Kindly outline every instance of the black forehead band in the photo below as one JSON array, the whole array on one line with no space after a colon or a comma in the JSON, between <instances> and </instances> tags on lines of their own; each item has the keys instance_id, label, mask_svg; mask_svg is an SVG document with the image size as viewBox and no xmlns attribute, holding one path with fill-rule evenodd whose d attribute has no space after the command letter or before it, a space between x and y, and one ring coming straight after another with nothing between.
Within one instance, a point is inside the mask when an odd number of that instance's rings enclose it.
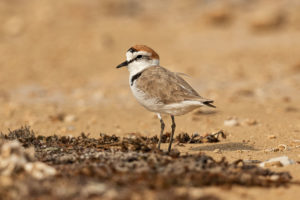
<instances>
[{"instance_id":1,"label":"black forehead band","mask_svg":"<svg viewBox=\"0 0 300 200\"><path fill-rule=\"evenodd\" d=\"M131 53L136 52L137 52L137 50L133 48L131 48L127 50L131 52Z\"/></svg>"}]
</instances>

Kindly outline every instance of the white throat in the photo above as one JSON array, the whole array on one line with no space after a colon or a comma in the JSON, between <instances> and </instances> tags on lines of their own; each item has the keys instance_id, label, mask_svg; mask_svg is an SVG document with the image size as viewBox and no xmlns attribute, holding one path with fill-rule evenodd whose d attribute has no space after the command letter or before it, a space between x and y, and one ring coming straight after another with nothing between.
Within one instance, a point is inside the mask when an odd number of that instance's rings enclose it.
<instances>
[{"instance_id":1,"label":"white throat","mask_svg":"<svg viewBox=\"0 0 300 200\"><path fill-rule=\"evenodd\" d=\"M138 73L139 73L147 68L148 68L152 66L159 65L159 60L155 59L153 60L145 61L133 62L128 65L128 70L130 74L130 78L131 77L137 74Z\"/></svg>"}]
</instances>

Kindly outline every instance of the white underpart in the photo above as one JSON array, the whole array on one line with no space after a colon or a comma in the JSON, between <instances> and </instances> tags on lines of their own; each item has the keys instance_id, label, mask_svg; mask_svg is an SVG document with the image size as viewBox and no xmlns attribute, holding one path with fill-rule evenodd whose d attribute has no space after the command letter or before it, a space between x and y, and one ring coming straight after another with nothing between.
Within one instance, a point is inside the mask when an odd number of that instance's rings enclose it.
<instances>
[{"instance_id":1,"label":"white underpart","mask_svg":"<svg viewBox=\"0 0 300 200\"><path fill-rule=\"evenodd\" d=\"M183 101L178 103L166 104L163 105L160 110L161 113L164 113L177 116L178 115L182 115L187 113L195 109L204 105L204 104L199 101L187 100L188 101Z\"/></svg>"},{"instance_id":2,"label":"white underpart","mask_svg":"<svg viewBox=\"0 0 300 200\"><path fill-rule=\"evenodd\" d=\"M143 106L150 111L157 113L164 114L168 114L176 116L185 114L199 107L204 106L202 105L204 104L199 101L191 101L193 100L178 102L180 103L165 104L161 103L158 98L148 98L146 94L142 91L137 88L135 82L134 82L132 86L130 86L131 89L133 94L139 103Z\"/></svg>"},{"instance_id":3,"label":"white underpart","mask_svg":"<svg viewBox=\"0 0 300 200\"><path fill-rule=\"evenodd\" d=\"M130 87L134 96L140 104L146 108L147 109L153 112L160 113L161 108L163 105L163 104L158 102L160 101L156 98L148 98L146 94L142 91L136 87L136 83L134 82L132 86L130 84Z\"/></svg>"}]
</instances>

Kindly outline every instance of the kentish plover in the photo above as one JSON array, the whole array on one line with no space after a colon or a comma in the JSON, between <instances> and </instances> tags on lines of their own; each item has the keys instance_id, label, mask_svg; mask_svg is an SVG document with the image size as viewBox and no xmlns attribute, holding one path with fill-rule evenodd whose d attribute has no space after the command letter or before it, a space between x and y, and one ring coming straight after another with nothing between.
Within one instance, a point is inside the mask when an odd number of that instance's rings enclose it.
<instances>
[{"instance_id":1,"label":"kentish plover","mask_svg":"<svg viewBox=\"0 0 300 200\"><path fill-rule=\"evenodd\" d=\"M212 100L206 99L202 97L181 77L179 73L172 72L159 65L159 55L152 49L144 45L135 45L128 50L126 54L126 61L125 61L116 67L119 68L126 66L129 71L129 84L133 94L140 104L150 111L155 112L160 120L161 126L160 139L158 145L159 150L165 125L161 116L161 114L170 114L172 121L172 130L168 150L170 153L171 148L176 125L175 123L174 116L185 114L199 107L204 106L215 107Z\"/></svg>"}]
</instances>

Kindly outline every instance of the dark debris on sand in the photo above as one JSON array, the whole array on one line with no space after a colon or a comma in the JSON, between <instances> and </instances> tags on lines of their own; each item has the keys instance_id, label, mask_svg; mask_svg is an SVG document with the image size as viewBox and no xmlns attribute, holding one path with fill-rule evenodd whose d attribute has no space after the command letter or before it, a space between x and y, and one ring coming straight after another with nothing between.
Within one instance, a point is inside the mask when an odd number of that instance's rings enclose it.
<instances>
[{"instance_id":1,"label":"dark debris on sand","mask_svg":"<svg viewBox=\"0 0 300 200\"><path fill-rule=\"evenodd\" d=\"M286 186L291 180L290 174L286 172L275 172L245 163L241 160L231 163L224 158L219 161L203 154L193 155L182 155L174 150L169 154L161 152L156 149L157 137L150 137L132 136L123 138L101 134L99 138L91 138L83 134L78 137L54 136L37 136L30 128L25 127L0 136L4 140L18 140L25 147L34 147L36 160L43 162L55 168L58 173L53 177L37 180L27 175L22 175L22 171L14 175L15 185L6 187L0 184L0 196L10 199L27 199L31 197L42 199L83 199L101 197L108 199L131 199L134 194L137 199L150 192L154 199L219 199L215 196L208 195L202 196L191 196L188 192L189 187L197 188L211 185L231 187L232 185L269 187ZM179 134L176 138L177 142L188 143L218 142L219 135L225 137L223 131L203 137L197 135ZM185 188L186 192L177 192L176 188Z\"/></svg>"}]
</instances>

